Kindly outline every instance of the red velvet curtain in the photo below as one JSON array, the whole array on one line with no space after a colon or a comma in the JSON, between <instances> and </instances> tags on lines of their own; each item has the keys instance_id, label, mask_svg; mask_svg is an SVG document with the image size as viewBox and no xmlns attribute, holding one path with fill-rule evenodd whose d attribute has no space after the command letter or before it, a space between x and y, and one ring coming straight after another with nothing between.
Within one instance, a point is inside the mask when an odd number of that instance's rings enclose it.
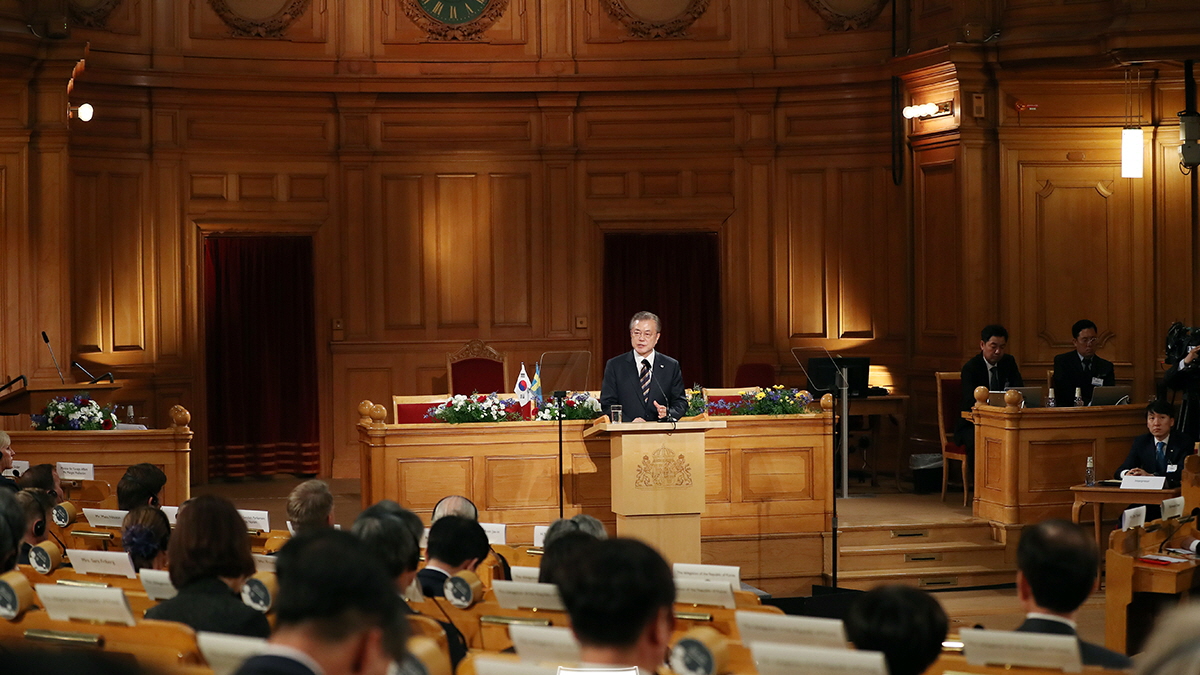
<instances>
[{"instance_id":1,"label":"red velvet curtain","mask_svg":"<svg viewBox=\"0 0 1200 675\"><path fill-rule=\"evenodd\" d=\"M609 233L604 237L604 361L630 349L629 319L638 311L645 310L657 314L662 322L662 335L656 349L680 361L685 387L691 387L695 383L710 387L722 386L722 341L719 239L717 233Z\"/></svg>"},{"instance_id":2,"label":"red velvet curtain","mask_svg":"<svg viewBox=\"0 0 1200 675\"><path fill-rule=\"evenodd\" d=\"M320 468L312 241L308 237L209 237L204 241L209 471L209 477L317 473Z\"/></svg>"}]
</instances>

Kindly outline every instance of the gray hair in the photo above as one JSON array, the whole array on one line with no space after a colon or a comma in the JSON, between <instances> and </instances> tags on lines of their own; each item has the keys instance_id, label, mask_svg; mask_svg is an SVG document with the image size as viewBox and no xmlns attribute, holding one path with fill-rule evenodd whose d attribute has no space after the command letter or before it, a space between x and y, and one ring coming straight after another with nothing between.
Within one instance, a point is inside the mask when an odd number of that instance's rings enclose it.
<instances>
[{"instance_id":1,"label":"gray hair","mask_svg":"<svg viewBox=\"0 0 1200 675\"><path fill-rule=\"evenodd\" d=\"M603 523L595 517L585 514L578 514L568 519L557 519L548 527L543 540L543 548L547 547L556 539L571 532L580 532L594 537L599 540L604 540L609 537Z\"/></svg>"},{"instance_id":2,"label":"gray hair","mask_svg":"<svg viewBox=\"0 0 1200 675\"><path fill-rule=\"evenodd\" d=\"M641 311L632 316L629 327L631 331L637 322L651 320L655 322L657 334L661 332L661 322L659 318L656 314L646 311Z\"/></svg>"},{"instance_id":3,"label":"gray hair","mask_svg":"<svg viewBox=\"0 0 1200 675\"><path fill-rule=\"evenodd\" d=\"M478 521L478 509L466 496L452 495L443 498L436 504L431 517L431 526L435 522L443 517L451 515L458 516L474 521Z\"/></svg>"},{"instance_id":4,"label":"gray hair","mask_svg":"<svg viewBox=\"0 0 1200 675\"><path fill-rule=\"evenodd\" d=\"M1140 675L1187 673L1200 672L1200 643L1194 638L1200 631L1200 605L1183 605L1162 614L1155 620L1153 630L1150 634L1144 649L1135 662L1134 673Z\"/></svg>"}]
</instances>

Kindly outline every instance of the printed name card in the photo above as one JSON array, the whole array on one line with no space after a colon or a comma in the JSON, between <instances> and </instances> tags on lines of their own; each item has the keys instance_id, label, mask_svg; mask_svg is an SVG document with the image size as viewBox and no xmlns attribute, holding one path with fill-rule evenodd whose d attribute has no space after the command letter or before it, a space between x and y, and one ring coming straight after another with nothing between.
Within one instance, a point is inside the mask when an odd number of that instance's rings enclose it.
<instances>
[{"instance_id":1,"label":"printed name card","mask_svg":"<svg viewBox=\"0 0 1200 675\"><path fill-rule=\"evenodd\" d=\"M1178 518L1182 516L1184 507L1184 498L1181 496L1162 501L1161 507L1163 519Z\"/></svg>"},{"instance_id":2,"label":"printed name card","mask_svg":"<svg viewBox=\"0 0 1200 675\"><path fill-rule=\"evenodd\" d=\"M495 580L492 585L498 604L505 609L519 609L523 608L553 610L565 610L557 587L553 584L534 583Z\"/></svg>"},{"instance_id":3,"label":"printed name card","mask_svg":"<svg viewBox=\"0 0 1200 675\"><path fill-rule=\"evenodd\" d=\"M713 581L730 583L732 590L740 590L741 586L740 575L740 567L734 566L674 563L673 568L673 575L675 579Z\"/></svg>"},{"instance_id":4,"label":"printed name card","mask_svg":"<svg viewBox=\"0 0 1200 675\"><path fill-rule=\"evenodd\" d=\"M1126 531L1134 528L1143 526L1145 522L1146 509L1144 505L1124 510L1122 520L1122 531Z\"/></svg>"},{"instance_id":5,"label":"printed name card","mask_svg":"<svg viewBox=\"0 0 1200 675\"><path fill-rule=\"evenodd\" d=\"M758 642L814 646L844 649L848 647L843 621L835 619L797 616L788 616L759 612L742 610L735 613L739 633L743 644L748 645Z\"/></svg>"},{"instance_id":6,"label":"printed name card","mask_svg":"<svg viewBox=\"0 0 1200 675\"><path fill-rule=\"evenodd\" d=\"M139 573L142 585L148 597L154 600L166 600L175 596L177 591L170 579L168 571L143 568Z\"/></svg>"},{"instance_id":7,"label":"printed name card","mask_svg":"<svg viewBox=\"0 0 1200 675\"><path fill-rule=\"evenodd\" d=\"M499 523L479 523L487 535L488 539L490 545L507 545L506 532L507 525Z\"/></svg>"},{"instance_id":8,"label":"printed name card","mask_svg":"<svg viewBox=\"0 0 1200 675\"><path fill-rule=\"evenodd\" d=\"M536 567L516 566L510 567L511 581L531 583L537 583L539 578L540 569Z\"/></svg>"},{"instance_id":9,"label":"printed name card","mask_svg":"<svg viewBox=\"0 0 1200 675\"><path fill-rule=\"evenodd\" d=\"M570 628L549 626L534 626L514 624L509 627L509 634L518 655L522 660L535 662L576 663L580 661L580 645L574 636Z\"/></svg>"},{"instance_id":10,"label":"printed name card","mask_svg":"<svg viewBox=\"0 0 1200 675\"><path fill-rule=\"evenodd\" d=\"M12 471L17 475L24 475L28 470L30 466L29 462L25 460L14 460L12 462Z\"/></svg>"},{"instance_id":11,"label":"printed name card","mask_svg":"<svg viewBox=\"0 0 1200 675\"><path fill-rule=\"evenodd\" d=\"M750 647L759 675L888 675L883 654L879 652L779 644L763 642L752 643Z\"/></svg>"},{"instance_id":12,"label":"printed name card","mask_svg":"<svg viewBox=\"0 0 1200 675\"><path fill-rule=\"evenodd\" d=\"M169 524L173 526L176 522L177 515L179 508L178 506L161 506L161 510L167 517Z\"/></svg>"},{"instance_id":13,"label":"printed name card","mask_svg":"<svg viewBox=\"0 0 1200 675\"><path fill-rule=\"evenodd\" d=\"M264 510L245 510L239 509L238 512L242 517L246 524L248 529L266 532L270 531L269 518L269 513Z\"/></svg>"},{"instance_id":14,"label":"printed name card","mask_svg":"<svg viewBox=\"0 0 1200 675\"><path fill-rule=\"evenodd\" d=\"M960 638L964 645L964 656L970 665L1006 665L1058 669L1068 672L1080 672L1082 668L1078 639L1072 635L1060 635L964 628L960 630Z\"/></svg>"},{"instance_id":15,"label":"printed name card","mask_svg":"<svg viewBox=\"0 0 1200 675\"><path fill-rule=\"evenodd\" d=\"M90 463L57 462L56 467L57 472L61 480L94 480L94 465Z\"/></svg>"},{"instance_id":16,"label":"printed name card","mask_svg":"<svg viewBox=\"0 0 1200 675\"><path fill-rule=\"evenodd\" d=\"M82 574L115 575L134 579L138 577L128 553L123 551L93 551L74 549L68 549L66 553L75 570Z\"/></svg>"},{"instance_id":17,"label":"printed name card","mask_svg":"<svg viewBox=\"0 0 1200 675\"><path fill-rule=\"evenodd\" d=\"M246 659L264 652L267 647L267 639L201 631L197 631L196 636L197 645L207 663L216 674L234 673Z\"/></svg>"},{"instance_id":18,"label":"printed name card","mask_svg":"<svg viewBox=\"0 0 1200 675\"><path fill-rule=\"evenodd\" d=\"M539 525L534 527L533 542L533 547L542 548L544 545L544 538L549 526Z\"/></svg>"},{"instance_id":19,"label":"printed name card","mask_svg":"<svg viewBox=\"0 0 1200 675\"><path fill-rule=\"evenodd\" d=\"M52 620L65 621L76 619L106 623L118 623L133 627L136 623L130 607L121 588L113 588L60 586L56 584L37 584L36 589L39 600Z\"/></svg>"},{"instance_id":20,"label":"printed name card","mask_svg":"<svg viewBox=\"0 0 1200 675\"><path fill-rule=\"evenodd\" d=\"M252 554L256 569L257 572L276 572L276 560L275 556L263 554Z\"/></svg>"},{"instance_id":21,"label":"printed name card","mask_svg":"<svg viewBox=\"0 0 1200 675\"><path fill-rule=\"evenodd\" d=\"M95 527L107 527L120 529L127 512L122 510L83 508L84 514L90 526Z\"/></svg>"},{"instance_id":22,"label":"printed name card","mask_svg":"<svg viewBox=\"0 0 1200 675\"><path fill-rule=\"evenodd\" d=\"M558 675L559 669L553 666L536 666L523 661L503 659L498 656L480 656L474 660L475 672L479 675Z\"/></svg>"},{"instance_id":23,"label":"printed name card","mask_svg":"<svg viewBox=\"0 0 1200 675\"><path fill-rule=\"evenodd\" d=\"M731 586L727 581L723 582L707 581L695 579L682 579L676 578L676 603L717 606L731 609L736 607L736 603Z\"/></svg>"},{"instance_id":24,"label":"printed name card","mask_svg":"<svg viewBox=\"0 0 1200 675\"><path fill-rule=\"evenodd\" d=\"M1163 489L1166 478L1162 476L1136 476L1127 474L1122 478L1120 489L1153 490L1159 490Z\"/></svg>"}]
</instances>

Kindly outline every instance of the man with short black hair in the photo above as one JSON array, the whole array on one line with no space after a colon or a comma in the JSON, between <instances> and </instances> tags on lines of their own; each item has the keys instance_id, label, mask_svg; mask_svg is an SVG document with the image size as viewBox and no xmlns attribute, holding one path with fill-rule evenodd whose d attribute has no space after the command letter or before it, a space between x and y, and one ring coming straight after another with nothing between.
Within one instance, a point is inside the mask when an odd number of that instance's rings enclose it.
<instances>
[{"instance_id":1,"label":"man with short black hair","mask_svg":"<svg viewBox=\"0 0 1200 675\"><path fill-rule=\"evenodd\" d=\"M639 540L618 538L596 541L576 552L572 558L573 574L559 575L557 584L570 617L572 629L581 646L581 659L583 663L619 666L636 666L644 673L654 673L665 660L674 626L675 588L671 568L657 551Z\"/></svg>"},{"instance_id":2,"label":"man with short black hair","mask_svg":"<svg viewBox=\"0 0 1200 675\"><path fill-rule=\"evenodd\" d=\"M44 463L29 467L16 481L19 488L24 489L31 488L40 489L52 496L56 504L64 500L64 494L59 476L55 465Z\"/></svg>"},{"instance_id":3,"label":"man with short black hair","mask_svg":"<svg viewBox=\"0 0 1200 675\"><path fill-rule=\"evenodd\" d=\"M248 659L237 671L237 675L313 675L326 674L385 675L391 662L404 660L407 623L400 609L400 601L381 563L368 553L361 542L351 534L331 529L323 529L293 538L281 549L277 558L278 596L276 607L276 626L265 653Z\"/></svg>"},{"instance_id":4,"label":"man with short black hair","mask_svg":"<svg viewBox=\"0 0 1200 675\"><path fill-rule=\"evenodd\" d=\"M15 496L15 491L0 489L0 573L14 569L17 565L18 554L27 526L25 515Z\"/></svg>"},{"instance_id":5,"label":"man with short black hair","mask_svg":"<svg viewBox=\"0 0 1200 675\"><path fill-rule=\"evenodd\" d=\"M1093 537L1079 526L1064 520L1048 520L1022 529L1017 552L1017 583L1018 597L1027 618L1018 631L1076 636L1075 618L1079 608L1098 585L1099 555ZM1127 670L1132 664L1128 657L1091 643L1079 640L1082 664Z\"/></svg>"},{"instance_id":6,"label":"man with short black hair","mask_svg":"<svg viewBox=\"0 0 1200 675\"><path fill-rule=\"evenodd\" d=\"M327 484L323 481L314 479L303 482L290 492L287 502L287 515L294 535L322 528L332 528L334 523L333 504L334 500Z\"/></svg>"},{"instance_id":7,"label":"man with short black hair","mask_svg":"<svg viewBox=\"0 0 1200 675\"><path fill-rule=\"evenodd\" d=\"M444 597L444 584L446 579L463 570L475 571L478 566L488 555L490 548L486 533L478 522L458 516L444 516L430 527L426 552L427 565L416 574L423 592L427 597Z\"/></svg>"},{"instance_id":8,"label":"man with short black hair","mask_svg":"<svg viewBox=\"0 0 1200 675\"><path fill-rule=\"evenodd\" d=\"M1085 318L1076 322L1072 327L1072 342L1075 349L1055 357L1052 381L1055 402L1058 407L1074 406L1075 390L1079 388L1084 405L1091 403L1094 387L1099 386L1111 386L1115 384L1115 371L1112 363L1096 355L1097 327L1095 323Z\"/></svg>"},{"instance_id":9,"label":"man with short black hair","mask_svg":"<svg viewBox=\"0 0 1200 675\"><path fill-rule=\"evenodd\" d=\"M129 467L118 483L117 489L118 505L119 510L129 511L143 504L148 504L158 508L160 504L159 495L167 480L165 473L159 467L149 463L140 463Z\"/></svg>"},{"instance_id":10,"label":"man with short black hair","mask_svg":"<svg viewBox=\"0 0 1200 675\"><path fill-rule=\"evenodd\" d=\"M981 333L980 352L965 363L961 370L961 392L960 410L964 412L970 411L975 404L974 391L979 386L987 387L989 391L1002 391L1007 388L1025 386L1014 356L1006 353L1007 348L1008 332L1002 325L993 324L984 327ZM954 435L955 442L967 448L969 456L973 458L975 441L974 424L967 419L960 419L957 424Z\"/></svg>"},{"instance_id":11,"label":"man with short black hair","mask_svg":"<svg viewBox=\"0 0 1200 675\"><path fill-rule=\"evenodd\" d=\"M48 539L48 524L54 504L53 498L43 490L35 488L28 488L18 491L15 495L16 500L24 515L25 523L22 540L19 547L18 564L29 564L29 555L31 548Z\"/></svg>"},{"instance_id":12,"label":"man with short black hair","mask_svg":"<svg viewBox=\"0 0 1200 675\"><path fill-rule=\"evenodd\" d=\"M1149 432L1134 439L1129 454L1113 476L1122 480L1126 475L1143 476L1166 476L1165 488L1179 487L1185 457L1193 453L1194 447L1193 440L1174 430L1175 418L1174 405L1167 401L1159 399L1150 402L1146 407L1146 424Z\"/></svg>"},{"instance_id":13,"label":"man with short black hair","mask_svg":"<svg viewBox=\"0 0 1200 675\"><path fill-rule=\"evenodd\" d=\"M948 618L937 600L928 592L907 586L897 584L881 586L856 596L850 605L844 621L847 638L860 650L881 651L885 657L888 675L920 675L939 657L948 629Z\"/></svg>"},{"instance_id":14,"label":"man with short black hair","mask_svg":"<svg viewBox=\"0 0 1200 675\"><path fill-rule=\"evenodd\" d=\"M677 420L686 413L687 401L679 362L655 349L661 335L661 323L657 315L643 310L632 317L629 328L632 350L612 358L605 364L600 401L603 413L610 416L612 405L622 405L624 422Z\"/></svg>"}]
</instances>

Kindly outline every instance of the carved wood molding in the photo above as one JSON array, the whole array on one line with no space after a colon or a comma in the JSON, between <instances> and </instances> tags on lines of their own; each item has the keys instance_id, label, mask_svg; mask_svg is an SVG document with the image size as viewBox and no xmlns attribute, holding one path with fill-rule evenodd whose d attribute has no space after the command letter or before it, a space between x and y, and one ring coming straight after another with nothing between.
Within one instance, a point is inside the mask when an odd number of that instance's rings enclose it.
<instances>
[{"instance_id":1,"label":"carved wood molding","mask_svg":"<svg viewBox=\"0 0 1200 675\"><path fill-rule=\"evenodd\" d=\"M477 358L500 362L504 362L504 355L500 353L479 339L473 339L457 351L448 356L449 363L456 363L463 360Z\"/></svg>"},{"instance_id":2,"label":"carved wood molding","mask_svg":"<svg viewBox=\"0 0 1200 675\"><path fill-rule=\"evenodd\" d=\"M490 28L504 13L508 6L510 0L492 0L480 16L473 20L460 24L446 24L431 17L421 8L419 0L398 0L401 9L410 20L431 39L441 41L476 41L481 39L484 32Z\"/></svg>"},{"instance_id":3,"label":"carved wood molding","mask_svg":"<svg viewBox=\"0 0 1200 675\"><path fill-rule=\"evenodd\" d=\"M91 28L102 29L106 27L107 20L115 9L121 4L122 0L102 0L98 2L86 5L82 4L77 0L69 0L68 7L70 17L75 25Z\"/></svg>"},{"instance_id":4,"label":"carved wood molding","mask_svg":"<svg viewBox=\"0 0 1200 675\"><path fill-rule=\"evenodd\" d=\"M806 0L809 5L826 23L829 28L836 31L846 31L859 29L867 27L881 12L888 0Z\"/></svg>"},{"instance_id":5,"label":"carved wood molding","mask_svg":"<svg viewBox=\"0 0 1200 675\"><path fill-rule=\"evenodd\" d=\"M686 31L708 8L711 0L691 0L686 8L678 15L664 21L648 21L634 14L628 7L625 0L599 0L612 18L624 26L634 37L648 39L678 38L686 35Z\"/></svg>"},{"instance_id":6,"label":"carved wood molding","mask_svg":"<svg viewBox=\"0 0 1200 675\"><path fill-rule=\"evenodd\" d=\"M228 0L208 0L210 6L222 21L231 28L235 36L250 37L283 38L286 30L307 11L312 0L287 0L282 7L273 14L264 18L248 18L239 14L229 6Z\"/></svg>"}]
</instances>

